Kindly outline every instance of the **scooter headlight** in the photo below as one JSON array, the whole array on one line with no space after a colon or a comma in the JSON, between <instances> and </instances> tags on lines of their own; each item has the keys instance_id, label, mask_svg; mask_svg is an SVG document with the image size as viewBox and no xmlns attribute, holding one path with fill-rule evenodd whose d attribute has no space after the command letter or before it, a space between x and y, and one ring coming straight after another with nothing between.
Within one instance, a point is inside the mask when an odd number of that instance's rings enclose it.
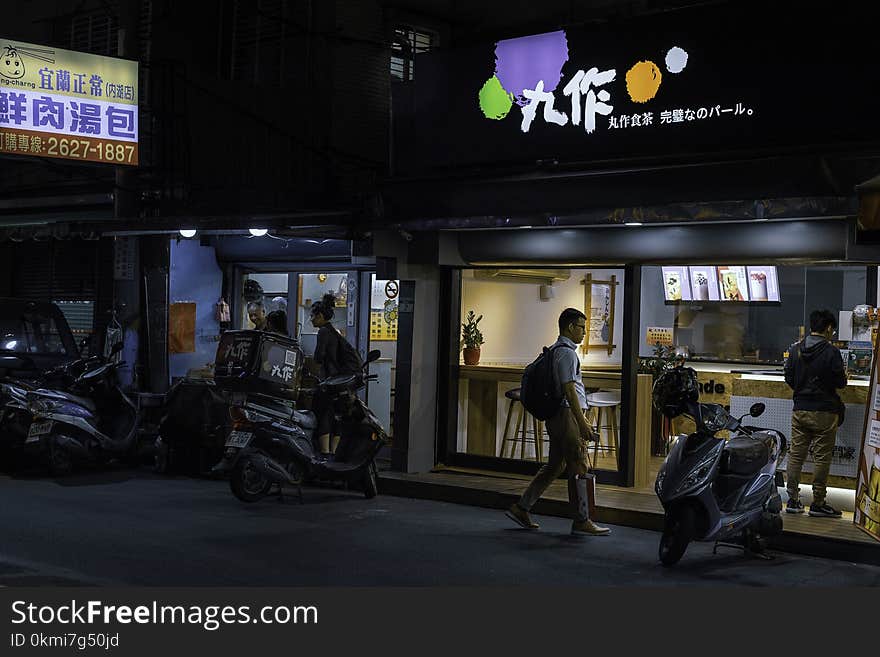
<instances>
[{"instance_id":1,"label":"scooter headlight","mask_svg":"<svg viewBox=\"0 0 880 657\"><path fill-rule=\"evenodd\" d=\"M717 456L714 452L711 455L699 463L677 488L675 492L680 492L695 487L708 477L711 472Z\"/></svg>"}]
</instances>

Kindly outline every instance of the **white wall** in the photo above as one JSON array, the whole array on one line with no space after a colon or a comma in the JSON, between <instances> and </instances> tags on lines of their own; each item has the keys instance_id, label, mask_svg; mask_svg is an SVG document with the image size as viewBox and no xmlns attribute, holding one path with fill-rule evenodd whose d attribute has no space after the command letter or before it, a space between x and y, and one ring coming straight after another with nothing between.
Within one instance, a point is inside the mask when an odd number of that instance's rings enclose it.
<instances>
[{"instance_id":1,"label":"white wall","mask_svg":"<svg viewBox=\"0 0 880 657\"><path fill-rule=\"evenodd\" d=\"M462 301L461 312L463 321L469 309L484 317L479 326L485 341L481 348L480 364L504 363L525 365L535 359L543 346L550 346L558 336L557 318L565 308L572 307L584 312L584 287L581 283L587 273L591 273L593 279L606 280L613 274L618 282L615 293L614 343L617 347L609 357L606 349L597 347L581 358L583 364L620 364L622 357L622 338L624 275L624 269L571 269L570 280L554 283L555 297L548 301L541 301L539 294L539 284L475 279L472 269L462 271Z\"/></svg>"}]
</instances>

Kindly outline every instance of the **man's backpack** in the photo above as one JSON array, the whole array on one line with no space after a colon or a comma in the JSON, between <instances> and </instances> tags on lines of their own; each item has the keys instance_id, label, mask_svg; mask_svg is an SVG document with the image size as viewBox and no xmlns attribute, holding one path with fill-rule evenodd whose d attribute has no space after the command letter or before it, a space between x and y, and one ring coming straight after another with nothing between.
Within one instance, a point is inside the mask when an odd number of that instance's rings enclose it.
<instances>
[{"instance_id":1,"label":"man's backpack","mask_svg":"<svg viewBox=\"0 0 880 657\"><path fill-rule=\"evenodd\" d=\"M571 348L566 345L561 344L551 347L544 347L541 354L525 368L521 383L521 401L525 410L540 421L546 421L555 415L562 403L563 397L558 395L555 383L556 376L552 354L558 348L562 347Z\"/></svg>"}]
</instances>

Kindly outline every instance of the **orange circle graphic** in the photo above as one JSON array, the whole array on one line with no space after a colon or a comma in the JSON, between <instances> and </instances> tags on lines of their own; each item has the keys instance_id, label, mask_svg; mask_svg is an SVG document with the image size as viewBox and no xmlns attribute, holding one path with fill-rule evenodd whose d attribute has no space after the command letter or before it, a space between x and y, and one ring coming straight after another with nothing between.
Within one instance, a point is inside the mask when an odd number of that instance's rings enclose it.
<instances>
[{"instance_id":1,"label":"orange circle graphic","mask_svg":"<svg viewBox=\"0 0 880 657\"><path fill-rule=\"evenodd\" d=\"M633 102L640 103L644 103L656 96L662 81L662 76L660 71L656 64L651 61L638 61L626 74L626 84L629 95Z\"/></svg>"}]
</instances>

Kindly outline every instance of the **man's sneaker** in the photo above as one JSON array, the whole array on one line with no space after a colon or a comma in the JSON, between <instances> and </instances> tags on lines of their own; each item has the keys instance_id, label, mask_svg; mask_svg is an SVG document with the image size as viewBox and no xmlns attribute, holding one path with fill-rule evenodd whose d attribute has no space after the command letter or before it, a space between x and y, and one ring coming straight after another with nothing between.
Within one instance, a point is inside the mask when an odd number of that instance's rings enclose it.
<instances>
[{"instance_id":1,"label":"man's sneaker","mask_svg":"<svg viewBox=\"0 0 880 657\"><path fill-rule=\"evenodd\" d=\"M539 527L538 523L534 522L531 518L528 512L521 508L518 504L514 503L505 513L506 516L511 519L525 529L533 530L537 530Z\"/></svg>"},{"instance_id":2,"label":"man's sneaker","mask_svg":"<svg viewBox=\"0 0 880 657\"><path fill-rule=\"evenodd\" d=\"M599 526L588 519L583 521L573 521L571 532L574 535L589 535L594 536L610 534L611 530L609 528Z\"/></svg>"},{"instance_id":3,"label":"man's sneaker","mask_svg":"<svg viewBox=\"0 0 880 657\"><path fill-rule=\"evenodd\" d=\"M787 513L798 514L804 513L804 504L799 500L790 498L787 503L785 509Z\"/></svg>"},{"instance_id":4,"label":"man's sneaker","mask_svg":"<svg viewBox=\"0 0 880 657\"><path fill-rule=\"evenodd\" d=\"M842 517L842 512L833 508L827 503L820 504L822 505L811 504L809 511L809 515L813 517Z\"/></svg>"}]
</instances>

